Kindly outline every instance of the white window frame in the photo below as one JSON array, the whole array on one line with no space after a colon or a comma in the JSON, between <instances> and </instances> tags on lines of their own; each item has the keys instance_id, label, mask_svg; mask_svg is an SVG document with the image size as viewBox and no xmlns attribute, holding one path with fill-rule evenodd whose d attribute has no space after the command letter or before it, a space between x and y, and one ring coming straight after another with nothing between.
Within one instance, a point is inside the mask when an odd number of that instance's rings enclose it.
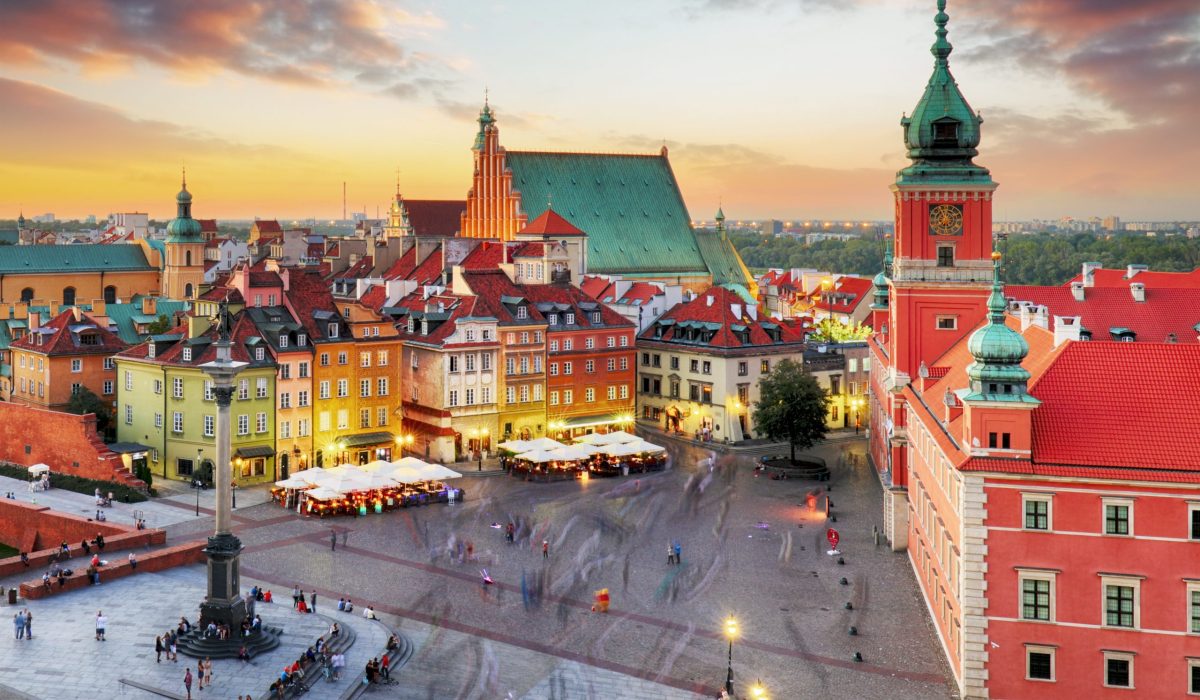
<instances>
[{"instance_id":1,"label":"white window frame","mask_svg":"<svg viewBox=\"0 0 1200 700\"><path fill-rule=\"evenodd\" d=\"M267 378L259 377L256 381L256 398L266 398L268 395L269 384Z\"/></svg>"},{"instance_id":2,"label":"white window frame","mask_svg":"<svg viewBox=\"0 0 1200 700\"><path fill-rule=\"evenodd\" d=\"M1053 532L1053 515L1054 511L1053 494L1032 492L1030 493L1022 493L1021 510L1021 529L1030 532ZM1044 529L1032 528L1026 526L1027 506L1027 502L1045 502L1047 505L1047 527Z\"/></svg>"},{"instance_id":3,"label":"white window frame","mask_svg":"<svg viewBox=\"0 0 1200 700\"><path fill-rule=\"evenodd\" d=\"M180 377L174 377L172 380L172 397L176 399L181 399L184 397L183 388L183 379Z\"/></svg>"},{"instance_id":4,"label":"white window frame","mask_svg":"<svg viewBox=\"0 0 1200 700\"><path fill-rule=\"evenodd\" d=\"M1106 629L1129 630L1140 630L1140 604L1141 600L1140 591L1141 577L1116 574L1100 574L1101 583L1100 592L1100 627ZM1107 586L1116 586L1131 587L1133 591L1134 608L1133 613L1133 627L1107 625Z\"/></svg>"},{"instance_id":5,"label":"white window frame","mask_svg":"<svg viewBox=\"0 0 1200 700\"><path fill-rule=\"evenodd\" d=\"M71 361L71 373L82 373L82 358L73 358Z\"/></svg>"},{"instance_id":6,"label":"white window frame","mask_svg":"<svg viewBox=\"0 0 1200 700\"><path fill-rule=\"evenodd\" d=\"M203 433L205 437L213 437L215 434L215 415L203 415Z\"/></svg>"},{"instance_id":7,"label":"white window frame","mask_svg":"<svg viewBox=\"0 0 1200 700\"><path fill-rule=\"evenodd\" d=\"M268 429L268 421L266 412L257 412L255 420L255 432L260 434L262 433L266 433Z\"/></svg>"},{"instance_id":8,"label":"white window frame","mask_svg":"<svg viewBox=\"0 0 1200 700\"><path fill-rule=\"evenodd\" d=\"M1112 537L1132 538L1135 534L1135 512L1134 499L1130 498L1102 498L1102 506L1100 510L1101 522L1101 527L1100 531L1103 536ZM1128 510L1128 533L1123 534L1115 533L1108 533L1106 529L1106 510L1109 505L1118 506L1126 506Z\"/></svg>"},{"instance_id":9,"label":"white window frame","mask_svg":"<svg viewBox=\"0 0 1200 700\"><path fill-rule=\"evenodd\" d=\"M1057 681L1057 662L1056 655L1057 647L1053 646L1025 643L1025 681L1052 683ZM1035 678L1030 676L1030 659L1029 657L1031 653L1042 653L1050 655L1050 678Z\"/></svg>"},{"instance_id":10,"label":"white window frame","mask_svg":"<svg viewBox=\"0 0 1200 700\"><path fill-rule=\"evenodd\" d=\"M958 317L954 315L937 315L935 318L935 330L947 330L954 331L958 329ZM942 325L943 321L948 321L950 325L944 326Z\"/></svg>"},{"instance_id":11,"label":"white window frame","mask_svg":"<svg viewBox=\"0 0 1200 700\"><path fill-rule=\"evenodd\" d=\"M1102 679L1102 685L1106 688L1111 688L1131 690L1136 690L1135 661L1135 654L1130 652L1117 651L1113 650L1103 650ZM1125 686L1120 686L1108 685L1107 667L1109 659L1126 660L1129 662L1129 685Z\"/></svg>"},{"instance_id":12,"label":"white window frame","mask_svg":"<svg viewBox=\"0 0 1200 700\"><path fill-rule=\"evenodd\" d=\"M237 435L242 436L248 435L250 425L249 418L249 414L239 414L237 417Z\"/></svg>"},{"instance_id":13,"label":"white window frame","mask_svg":"<svg viewBox=\"0 0 1200 700\"><path fill-rule=\"evenodd\" d=\"M1200 667L1200 658L1192 657L1188 657L1187 660L1188 669L1187 680L1187 695L1200 696L1200 689L1193 690L1191 682L1193 668Z\"/></svg>"},{"instance_id":14,"label":"white window frame","mask_svg":"<svg viewBox=\"0 0 1200 700\"><path fill-rule=\"evenodd\" d=\"M1193 594L1200 594L1200 580L1188 580L1186 586L1185 617L1184 628L1188 635L1200 636L1200 630L1193 630L1192 625L1192 616Z\"/></svg>"},{"instance_id":15,"label":"white window frame","mask_svg":"<svg viewBox=\"0 0 1200 700\"><path fill-rule=\"evenodd\" d=\"M1194 516L1194 513L1200 511L1200 503L1188 503L1188 512L1186 525L1188 537L1189 540L1194 541L1200 541L1200 537L1195 537L1192 528L1192 524Z\"/></svg>"},{"instance_id":16,"label":"white window frame","mask_svg":"<svg viewBox=\"0 0 1200 700\"><path fill-rule=\"evenodd\" d=\"M174 411L172 415L172 432L176 434L183 434L184 417L183 412L179 411Z\"/></svg>"},{"instance_id":17,"label":"white window frame","mask_svg":"<svg viewBox=\"0 0 1200 700\"><path fill-rule=\"evenodd\" d=\"M1016 618L1023 622L1046 624L1053 624L1056 620L1056 582L1057 572L1040 569L1024 569L1018 568L1017 603ZM1041 620L1034 618L1024 618L1023 609L1024 582L1028 580L1043 581L1049 582L1049 620Z\"/></svg>"}]
</instances>

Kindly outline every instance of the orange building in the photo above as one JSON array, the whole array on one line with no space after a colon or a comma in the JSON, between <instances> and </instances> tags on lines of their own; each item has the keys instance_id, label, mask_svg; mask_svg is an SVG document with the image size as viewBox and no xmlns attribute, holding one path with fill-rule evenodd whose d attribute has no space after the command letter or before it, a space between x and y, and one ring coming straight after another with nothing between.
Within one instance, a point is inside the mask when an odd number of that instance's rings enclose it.
<instances>
[{"instance_id":1,"label":"orange building","mask_svg":"<svg viewBox=\"0 0 1200 700\"><path fill-rule=\"evenodd\" d=\"M129 346L117 336L80 311L76 306L61 313L45 325L40 325L36 311L29 316L30 330L22 337L11 344L13 368L13 401L37 407L62 410L82 386L109 402L116 402L114 354Z\"/></svg>"}]
</instances>

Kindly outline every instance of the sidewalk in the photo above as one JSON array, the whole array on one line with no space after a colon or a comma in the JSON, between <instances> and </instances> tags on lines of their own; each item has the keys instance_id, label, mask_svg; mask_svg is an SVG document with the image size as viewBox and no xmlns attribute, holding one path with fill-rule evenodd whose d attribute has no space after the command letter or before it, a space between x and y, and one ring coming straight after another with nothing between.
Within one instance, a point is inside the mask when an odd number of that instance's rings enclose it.
<instances>
[{"instance_id":1,"label":"sidewalk","mask_svg":"<svg viewBox=\"0 0 1200 700\"><path fill-rule=\"evenodd\" d=\"M650 441L659 440L670 440L677 443L710 449L719 452L738 454L753 453L764 454L776 452L786 452L789 448L787 443L758 438L736 442L731 444L718 441L701 442L685 434L681 436L666 432L655 424L639 420L636 425L636 430ZM824 444L841 442L865 437L865 433L856 434L852 428L828 431L825 439L814 447Z\"/></svg>"}]
</instances>

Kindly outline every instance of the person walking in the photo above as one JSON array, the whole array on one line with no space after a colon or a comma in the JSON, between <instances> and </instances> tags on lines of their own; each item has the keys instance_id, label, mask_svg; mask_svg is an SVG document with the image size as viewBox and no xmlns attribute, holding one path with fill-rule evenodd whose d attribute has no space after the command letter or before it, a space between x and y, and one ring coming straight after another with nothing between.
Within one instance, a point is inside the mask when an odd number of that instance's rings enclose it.
<instances>
[{"instance_id":1,"label":"person walking","mask_svg":"<svg viewBox=\"0 0 1200 700\"><path fill-rule=\"evenodd\" d=\"M164 650L164 646L162 636L156 636L155 643L156 663L161 663L161 657Z\"/></svg>"},{"instance_id":2,"label":"person walking","mask_svg":"<svg viewBox=\"0 0 1200 700\"><path fill-rule=\"evenodd\" d=\"M185 670L185 675L183 681L186 689L187 695L187 700L191 700L191 690L192 686L193 678L190 667Z\"/></svg>"},{"instance_id":3,"label":"person walking","mask_svg":"<svg viewBox=\"0 0 1200 700\"><path fill-rule=\"evenodd\" d=\"M390 676L389 672L390 666L389 656L385 653L382 658L381 662L380 669L382 676L385 680L390 680Z\"/></svg>"},{"instance_id":4,"label":"person walking","mask_svg":"<svg viewBox=\"0 0 1200 700\"><path fill-rule=\"evenodd\" d=\"M681 564L681 543L678 541L676 541L673 546L675 558L675 564L677 565Z\"/></svg>"},{"instance_id":5,"label":"person walking","mask_svg":"<svg viewBox=\"0 0 1200 700\"><path fill-rule=\"evenodd\" d=\"M15 639L19 640L23 638L24 630L24 621L21 612L14 613L13 619Z\"/></svg>"},{"instance_id":6,"label":"person walking","mask_svg":"<svg viewBox=\"0 0 1200 700\"><path fill-rule=\"evenodd\" d=\"M173 631L168 631L167 638L167 648L169 652L169 658L174 662L178 662L177 653L177 640L178 638L176 632L172 630Z\"/></svg>"},{"instance_id":7,"label":"person walking","mask_svg":"<svg viewBox=\"0 0 1200 700\"><path fill-rule=\"evenodd\" d=\"M309 612L315 613L316 609L316 603L317 595L315 590L310 592Z\"/></svg>"},{"instance_id":8,"label":"person walking","mask_svg":"<svg viewBox=\"0 0 1200 700\"><path fill-rule=\"evenodd\" d=\"M298 584L293 588L293 607L296 608L299 606L299 602L302 598L302 593L300 588Z\"/></svg>"},{"instance_id":9,"label":"person walking","mask_svg":"<svg viewBox=\"0 0 1200 700\"><path fill-rule=\"evenodd\" d=\"M207 681L207 683L211 689L213 682L213 671L211 659L207 656L202 663Z\"/></svg>"},{"instance_id":10,"label":"person walking","mask_svg":"<svg viewBox=\"0 0 1200 700\"><path fill-rule=\"evenodd\" d=\"M24 611L24 635L27 640L32 640L32 633L31 629L32 619L32 612L26 608Z\"/></svg>"},{"instance_id":11,"label":"person walking","mask_svg":"<svg viewBox=\"0 0 1200 700\"><path fill-rule=\"evenodd\" d=\"M197 662L196 677L198 684L198 688L201 692L204 688L205 680L205 671L203 662Z\"/></svg>"},{"instance_id":12,"label":"person walking","mask_svg":"<svg viewBox=\"0 0 1200 700\"><path fill-rule=\"evenodd\" d=\"M102 610L97 613L95 620L95 637L97 641L106 641L105 632L106 634L107 619Z\"/></svg>"},{"instance_id":13,"label":"person walking","mask_svg":"<svg viewBox=\"0 0 1200 700\"><path fill-rule=\"evenodd\" d=\"M548 559L549 544L548 540L543 540L542 545L542 549L543 559Z\"/></svg>"},{"instance_id":14,"label":"person walking","mask_svg":"<svg viewBox=\"0 0 1200 700\"><path fill-rule=\"evenodd\" d=\"M337 535L336 531L331 528L330 533L330 537L331 551L336 551Z\"/></svg>"},{"instance_id":15,"label":"person walking","mask_svg":"<svg viewBox=\"0 0 1200 700\"><path fill-rule=\"evenodd\" d=\"M675 554L674 545L669 542L668 545L668 554L667 563L670 565L675 563Z\"/></svg>"},{"instance_id":16,"label":"person walking","mask_svg":"<svg viewBox=\"0 0 1200 700\"><path fill-rule=\"evenodd\" d=\"M344 528L342 532L342 546L345 547L347 546L349 528Z\"/></svg>"}]
</instances>

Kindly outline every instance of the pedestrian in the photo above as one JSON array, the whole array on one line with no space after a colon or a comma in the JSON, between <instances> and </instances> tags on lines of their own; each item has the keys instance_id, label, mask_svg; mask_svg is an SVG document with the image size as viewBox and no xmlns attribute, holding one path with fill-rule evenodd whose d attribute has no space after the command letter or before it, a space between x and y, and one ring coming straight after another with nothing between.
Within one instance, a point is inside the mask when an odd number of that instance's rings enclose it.
<instances>
[{"instance_id":1,"label":"pedestrian","mask_svg":"<svg viewBox=\"0 0 1200 700\"><path fill-rule=\"evenodd\" d=\"M30 566L28 558L28 554L25 552L20 552L20 559L23 565L28 568Z\"/></svg>"},{"instance_id":2,"label":"pedestrian","mask_svg":"<svg viewBox=\"0 0 1200 700\"><path fill-rule=\"evenodd\" d=\"M315 613L317 595L315 590L310 592L309 612Z\"/></svg>"},{"instance_id":3,"label":"pedestrian","mask_svg":"<svg viewBox=\"0 0 1200 700\"><path fill-rule=\"evenodd\" d=\"M156 636L155 643L156 663L161 663L161 656L164 649L163 641L162 636Z\"/></svg>"},{"instance_id":4,"label":"pedestrian","mask_svg":"<svg viewBox=\"0 0 1200 700\"><path fill-rule=\"evenodd\" d=\"M24 632L26 640L32 640L32 635L31 627L32 621L32 612L27 609L24 612Z\"/></svg>"},{"instance_id":5,"label":"pedestrian","mask_svg":"<svg viewBox=\"0 0 1200 700\"><path fill-rule=\"evenodd\" d=\"M207 680L207 684L211 687L213 680L213 672L211 659L208 657L206 657L203 663L205 674Z\"/></svg>"},{"instance_id":6,"label":"pedestrian","mask_svg":"<svg viewBox=\"0 0 1200 700\"><path fill-rule=\"evenodd\" d=\"M342 534L342 546L345 547L347 546L348 535L349 529L344 527Z\"/></svg>"},{"instance_id":7,"label":"pedestrian","mask_svg":"<svg viewBox=\"0 0 1200 700\"><path fill-rule=\"evenodd\" d=\"M543 540L542 545L542 549L543 559L548 559L549 544L548 540Z\"/></svg>"},{"instance_id":8,"label":"pedestrian","mask_svg":"<svg viewBox=\"0 0 1200 700\"><path fill-rule=\"evenodd\" d=\"M337 609L340 611L345 611L345 599L343 598L339 598L338 607Z\"/></svg>"},{"instance_id":9,"label":"pedestrian","mask_svg":"<svg viewBox=\"0 0 1200 700\"><path fill-rule=\"evenodd\" d=\"M300 588L297 583L293 590L293 607L297 608L302 597L302 593Z\"/></svg>"},{"instance_id":10,"label":"pedestrian","mask_svg":"<svg viewBox=\"0 0 1200 700\"><path fill-rule=\"evenodd\" d=\"M186 669L185 674L183 681L186 689L187 695L187 700L191 700L191 690L193 678L190 667Z\"/></svg>"},{"instance_id":11,"label":"pedestrian","mask_svg":"<svg viewBox=\"0 0 1200 700\"><path fill-rule=\"evenodd\" d=\"M105 633L107 624L107 618L103 614L102 610L97 613L95 620L95 626L96 640L101 641L106 641Z\"/></svg>"},{"instance_id":12,"label":"pedestrian","mask_svg":"<svg viewBox=\"0 0 1200 700\"><path fill-rule=\"evenodd\" d=\"M669 565L674 564L675 562L674 548L673 544L669 542L668 545L668 556L667 561Z\"/></svg>"},{"instance_id":13,"label":"pedestrian","mask_svg":"<svg viewBox=\"0 0 1200 700\"><path fill-rule=\"evenodd\" d=\"M177 641L178 637L174 631L168 631L168 642L169 658L174 662L178 662L177 651Z\"/></svg>"},{"instance_id":14,"label":"pedestrian","mask_svg":"<svg viewBox=\"0 0 1200 700\"><path fill-rule=\"evenodd\" d=\"M132 570L136 570L137 564L137 560L136 555L131 551L128 556L128 560Z\"/></svg>"},{"instance_id":15,"label":"pedestrian","mask_svg":"<svg viewBox=\"0 0 1200 700\"><path fill-rule=\"evenodd\" d=\"M330 535L331 551L336 551L337 534L335 530L331 528Z\"/></svg>"},{"instance_id":16,"label":"pedestrian","mask_svg":"<svg viewBox=\"0 0 1200 700\"><path fill-rule=\"evenodd\" d=\"M674 546L675 564L677 565L681 564L681 544L679 541L675 541Z\"/></svg>"},{"instance_id":17,"label":"pedestrian","mask_svg":"<svg viewBox=\"0 0 1200 700\"><path fill-rule=\"evenodd\" d=\"M47 571L43 574L42 581L44 590L49 591L51 590L50 573L51 572Z\"/></svg>"},{"instance_id":18,"label":"pedestrian","mask_svg":"<svg viewBox=\"0 0 1200 700\"><path fill-rule=\"evenodd\" d=\"M390 680L390 673L389 675L390 664L389 657L386 653L382 658L380 669L382 675L385 680Z\"/></svg>"},{"instance_id":19,"label":"pedestrian","mask_svg":"<svg viewBox=\"0 0 1200 700\"><path fill-rule=\"evenodd\" d=\"M198 683L198 688L201 692L204 688L205 678L205 671L203 662L198 662L196 671L196 679Z\"/></svg>"},{"instance_id":20,"label":"pedestrian","mask_svg":"<svg viewBox=\"0 0 1200 700\"><path fill-rule=\"evenodd\" d=\"M98 533L95 539L95 543L98 549L102 552L105 546L105 542L102 533Z\"/></svg>"},{"instance_id":21,"label":"pedestrian","mask_svg":"<svg viewBox=\"0 0 1200 700\"><path fill-rule=\"evenodd\" d=\"M14 619L13 617L15 639L19 640L23 638L24 630L24 621L21 612L14 613Z\"/></svg>"},{"instance_id":22,"label":"pedestrian","mask_svg":"<svg viewBox=\"0 0 1200 700\"><path fill-rule=\"evenodd\" d=\"M91 548L86 539L84 539L81 543L82 548L84 551L85 556L91 554Z\"/></svg>"}]
</instances>

